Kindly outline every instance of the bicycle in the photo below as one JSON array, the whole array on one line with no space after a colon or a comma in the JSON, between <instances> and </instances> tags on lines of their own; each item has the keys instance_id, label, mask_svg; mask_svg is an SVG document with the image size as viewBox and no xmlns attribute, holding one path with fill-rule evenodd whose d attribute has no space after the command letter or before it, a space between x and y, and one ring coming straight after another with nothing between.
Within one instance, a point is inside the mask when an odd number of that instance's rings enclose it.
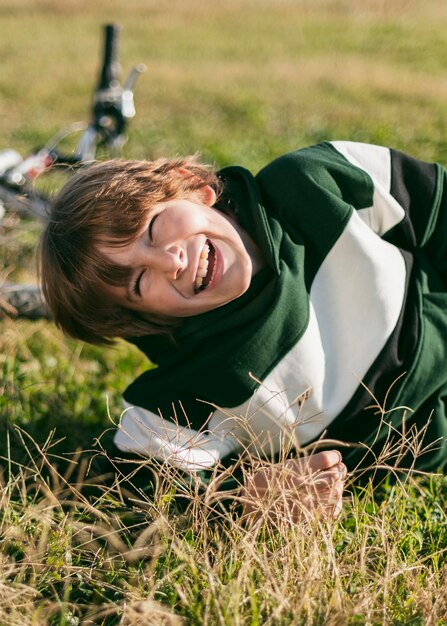
<instances>
[{"instance_id":1,"label":"bicycle","mask_svg":"<svg viewBox=\"0 0 447 626\"><path fill-rule=\"evenodd\" d=\"M21 216L33 217L44 220L48 214L51 206L51 197L35 188L35 182L38 177L58 166L67 169L70 173L82 165L95 159L98 148L103 148L112 156L118 156L126 140L126 130L128 122L135 116L134 89L137 78L147 68L141 63L132 68L123 85L119 81L120 69L118 54L120 26L116 24L106 24L104 28L102 63L97 84L93 95L91 111L91 122L71 124L57 132L45 145L24 158L14 149L6 149L0 152L0 223L6 212L12 211ZM4 282L0 286L0 307L6 314L31 318L50 317L42 296L39 287L34 285L22 285ZM73 154L64 154L58 150L58 145L71 134L83 132Z\"/></svg>"}]
</instances>

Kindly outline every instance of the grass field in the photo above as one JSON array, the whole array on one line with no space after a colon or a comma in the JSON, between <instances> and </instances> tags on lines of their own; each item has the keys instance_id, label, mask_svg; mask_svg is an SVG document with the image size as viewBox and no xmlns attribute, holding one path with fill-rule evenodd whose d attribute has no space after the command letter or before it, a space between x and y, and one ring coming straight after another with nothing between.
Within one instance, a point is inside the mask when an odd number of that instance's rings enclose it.
<instances>
[{"instance_id":1,"label":"grass field","mask_svg":"<svg viewBox=\"0 0 447 626\"><path fill-rule=\"evenodd\" d=\"M105 351L66 339L48 323L10 320L0 319L0 626L150 624L241 625L447 624L447 479L441 476L410 478L403 484L348 490L342 515L337 522L319 522L304 528L280 519L276 526L244 528L225 516L217 521L209 506L212 496L200 498L174 474L155 481L152 469L141 459L120 459L112 444L113 426L121 416L120 391L148 364L123 342ZM137 116L131 126L124 156L135 158L201 152L204 159L219 166L237 162L255 171L279 153L324 139L347 139L392 145L423 159L447 163L447 5L444 0L226 0L214 3L203 0L0 0L0 146L25 152L42 143L65 124L86 118L98 64L101 24L114 20L123 24L122 64L126 72L133 63L144 62L148 68L136 89ZM8 215L0 231L1 279L34 279L34 252L39 225ZM178 492L191 502L186 513L175 506Z\"/></svg>"}]
</instances>

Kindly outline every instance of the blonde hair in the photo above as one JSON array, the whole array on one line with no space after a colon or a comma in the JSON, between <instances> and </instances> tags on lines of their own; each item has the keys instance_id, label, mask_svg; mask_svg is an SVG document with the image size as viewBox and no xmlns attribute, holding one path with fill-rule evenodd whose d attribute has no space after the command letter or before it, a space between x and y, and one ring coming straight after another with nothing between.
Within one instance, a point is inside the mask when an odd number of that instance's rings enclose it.
<instances>
[{"instance_id":1,"label":"blonde hair","mask_svg":"<svg viewBox=\"0 0 447 626\"><path fill-rule=\"evenodd\" d=\"M115 304L107 295L107 287L126 285L132 269L113 264L100 253L98 244L125 245L135 240L148 214L157 202L180 198L200 201L202 188L208 184L220 195L221 181L210 168L197 162L195 156L182 159L162 159L151 161L112 160L84 167L67 182L55 199L48 222L41 238L39 249L39 270L44 295L57 325L68 335L95 344L111 344L113 338L138 336L157 333L170 333L177 323L176 319L144 315Z\"/></svg>"}]
</instances>

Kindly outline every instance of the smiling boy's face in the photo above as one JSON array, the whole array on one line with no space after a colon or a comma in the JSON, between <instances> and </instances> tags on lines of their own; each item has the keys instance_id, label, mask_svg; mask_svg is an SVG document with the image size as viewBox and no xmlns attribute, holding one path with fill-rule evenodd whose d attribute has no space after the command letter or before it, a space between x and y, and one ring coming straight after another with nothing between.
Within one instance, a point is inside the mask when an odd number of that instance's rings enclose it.
<instances>
[{"instance_id":1,"label":"smiling boy's face","mask_svg":"<svg viewBox=\"0 0 447 626\"><path fill-rule=\"evenodd\" d=\"M196 315L224 305L243 294L249 287L252 275L261 265L260 254L250 237L232 219L210 206L216 201L212 188L206 187L203 191L203 203L184 199L174 199L157 204L151 212L147 222L136 240L124 246L101 245L100 250L112 263L132 268L128 286L107 288L114 302L126 308L163 317L181 318Z\"/></svg>"}]
</instances>

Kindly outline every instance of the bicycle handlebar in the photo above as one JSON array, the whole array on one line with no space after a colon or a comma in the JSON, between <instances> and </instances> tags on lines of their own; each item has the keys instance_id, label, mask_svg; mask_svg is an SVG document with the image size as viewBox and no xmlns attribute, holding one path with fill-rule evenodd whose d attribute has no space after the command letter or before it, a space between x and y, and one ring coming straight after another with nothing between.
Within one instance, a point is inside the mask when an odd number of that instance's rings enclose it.
<instances>
[{"instance_id":1,"label":"bicycle handlebar","mask_svg":"<svg viewBox=\"0 0 447 626\"><path fill-rule=\"evenodd\" d=\"M138 75L145 70L145 66L141 64L133 68L123 87L119 82L120 66L118 59L118 46L121 27L116 24L105 25L104 53L103 62L97 89L94 94L93 109L93 117L91 128L86 131L85 136L81 141L78 151L81 159L92 158L93 151L92 146L96 147L97 140L100 145L105 145L114 150L121 147L124 142L124 133L127 121L135 115L135 110L133 102L133 86Z\"/></svg>"},{"instance_id":2,"label":"bicycle handlebar","mask_svg":"<svg viewBox=\"0 0 447 626\"><path fill-rule=\"evenodd\" d=\"M30 184L41 173L55 164L75 166L83 162L95 160L97 145L105 146L115 155L125 142L125 132L127 121L135 115L133 96L133 87L137 78L146 68L142 63L132 69L127 79L122 87L119 80L120 68L118 57L119 39L121 28L118 24L109 24L104 26L102 64L93 98L91 113L91 120L89 124L73 124L57 133L44 147L34 152L24 159L19 156L13 163L7 164L0 172L0 206L4 195L9 200L13 193L29 193L31 200ZM76 150L72 155L62 153L55 147L66 135L84 130Z\"/></svg>"},{"instance_id":3,"label":"bicycle handlebar","mask_svg":"<svg viewBox=\"0 0 447 626\"><path fill-rule=\"evenodd\" d=\"M121 69L118 58L119 44L119 40L121 28L118 24L109 24L104 27L104 35L103 62L98 85L98 90L102 90L111 88L118 82Z\"/></svg>"}]
</instances>

